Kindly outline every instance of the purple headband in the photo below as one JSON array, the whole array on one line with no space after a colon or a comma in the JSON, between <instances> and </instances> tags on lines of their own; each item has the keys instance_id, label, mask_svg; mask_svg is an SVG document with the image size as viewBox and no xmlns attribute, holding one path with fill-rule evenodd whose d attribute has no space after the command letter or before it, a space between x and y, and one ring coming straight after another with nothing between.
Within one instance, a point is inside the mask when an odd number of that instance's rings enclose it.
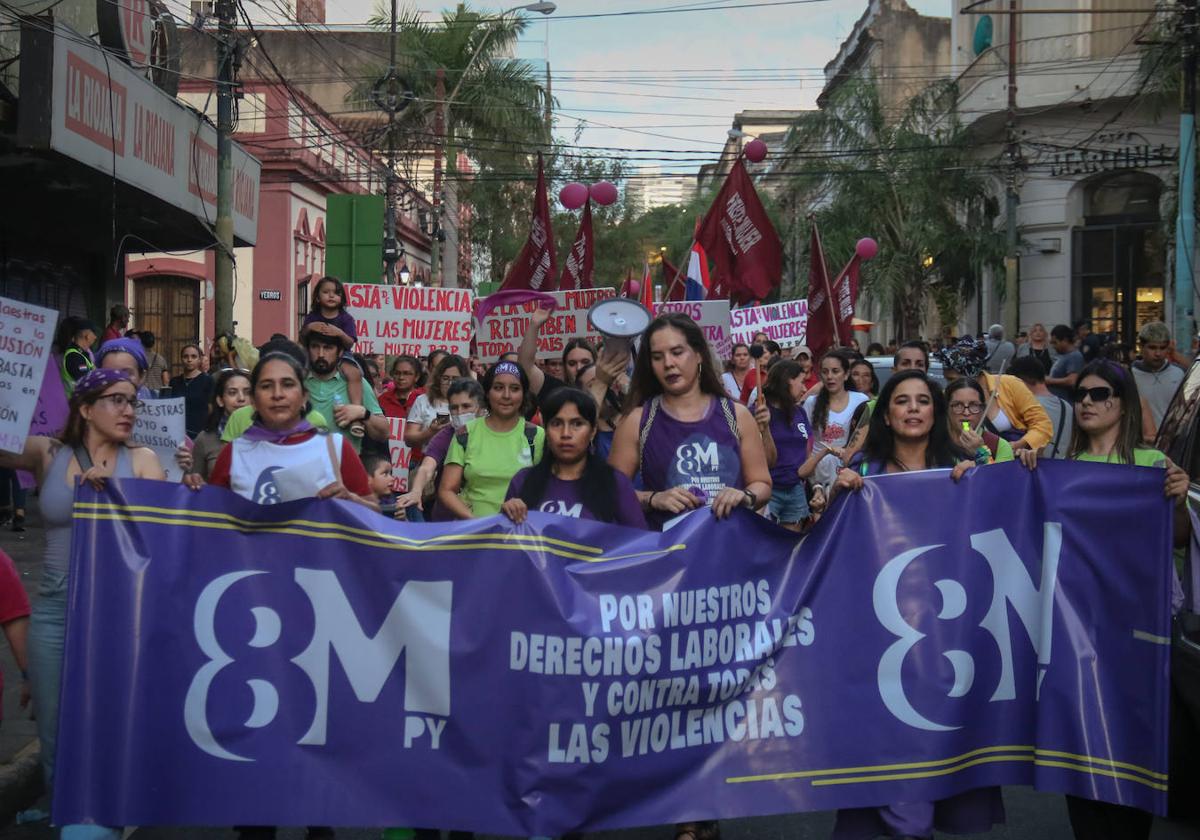
<instances>
[{"instance_id":1,"label":"purple headband","mask_svg":"<svg viewBox=\"0 0 1200 840\"><path fill-rule=\"evenodd\" d=\"M493 371L493 377L502 374L508 374L514 376L520 380L521 378L521 368L516 364L510 361L501 361L494 366Z\"/></svg>"},{"instance_id":2,"label":"purple headband","mask_svg":"<svg viewBox=\"0 0 1200 840\"><path fill-rule=\"evenodd\" d=\"M126 371L95 368L76 381L72 396L72 400L81 401L91 395L102 391L115 384L122 382L133 384Z\"/></svg>"},{"instance_id":3,"label":"purple headband","mask_svg":"<svg viewBox=\"0 0 1200 840\"><path fill-rule=\"evenodd\" d=\"M1106 359L1105 361L1108 367L1124 382L1128 382L1128 374L1124 366L1110 359Z\"/></svg>"},{"instance_id":4,"label":"purple headband","mask_svg":"<svg viewBox=\"0 0 1200 840\"><path fill-rule=\"evenodd\" d=\"M148 363L143 346L139 340L132 338L118 338L108 340L101 345L96 355L97 366L101 363L104 356L113 352L123 352L128 353L134 357L141 372L147 371Z\"/></svg>"}]
</instances>

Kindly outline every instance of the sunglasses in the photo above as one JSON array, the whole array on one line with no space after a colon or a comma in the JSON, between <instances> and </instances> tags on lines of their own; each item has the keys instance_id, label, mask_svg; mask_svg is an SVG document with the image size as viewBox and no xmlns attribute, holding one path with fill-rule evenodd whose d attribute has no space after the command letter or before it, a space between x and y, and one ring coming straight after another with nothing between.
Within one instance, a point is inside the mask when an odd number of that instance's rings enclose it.
<instances>
[{"instance_id":1,"label":"sunglasses","mask_svg":"<svg viewBox=\"0 0 1200 840\"><path fill-rule=\"evenodd\" d=\"M1114 395L1114 389L1108 386L1100 386L1089 388L1075 388L1072 393L1073 399L1076 403L1082 402L1085 397L1089 398L1093 404L1099 404L1109 401Z\"/></svg>"}]
</instances>

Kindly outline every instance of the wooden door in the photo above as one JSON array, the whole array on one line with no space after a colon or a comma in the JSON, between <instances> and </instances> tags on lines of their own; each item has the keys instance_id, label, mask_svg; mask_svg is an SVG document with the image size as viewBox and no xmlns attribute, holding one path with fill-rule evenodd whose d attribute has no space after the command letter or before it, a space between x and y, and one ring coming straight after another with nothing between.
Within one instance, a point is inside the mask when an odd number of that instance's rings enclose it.
<instances>
[{"instance_id":1,"label":"wooden door","mask_svg":"<svg viewBox=\"0 0 1200 840\"><path fill-rule=\"evenodd\" d=\"M139 330L150 330L156 338L155 349L166 358L170 366L170 376L182 374L180 355L183 346L190 343L198 343L200 330L199 317L199 284L194 279L168 276L156 276L135 281L135 297L133 309L133 320Z\"/></svg>"}]
</instances>

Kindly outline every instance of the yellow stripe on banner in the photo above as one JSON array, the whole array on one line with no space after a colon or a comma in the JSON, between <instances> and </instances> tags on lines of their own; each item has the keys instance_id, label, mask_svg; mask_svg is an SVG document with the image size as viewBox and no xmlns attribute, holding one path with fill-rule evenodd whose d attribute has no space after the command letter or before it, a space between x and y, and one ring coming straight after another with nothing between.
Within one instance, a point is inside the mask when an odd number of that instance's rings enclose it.
<instances>
[{"instance_id":1,"label":"yellow stripe on banner","mask_svg":"<svg viewBox=\"0 0 1200 840\"><path fill-rule=\"evenodd\" d=\"M812 781L813 787L937 777L954 774L981 764L1008 762L1031 762L1037 766L1044 766L1072 770L1088 775L1098 775L1131 781L1161 791L1169 790L1166 782L1155 782L1129 773L1097 767L1090 767L1062 761L1051 761L1028 756L981 756L951 767L928 771L865 776L819 779Z\"/></svg>"},{"instance_id":2,"label":"yellow stripe on banner","mask_svg":"<svg viewBox=\"0 0 1200 840\"><path fill-rule=\"evenodd\" d=\"M211 521L197 521L184 517L165 517L130 514L118 511L108 513L79 511L75 513L75 518L102 521L116 521L238 531L293 535L316 539L338 540L372 547L415 552L444 552L477 549L493 549L505 551L527 551L536 549L565 558L593 563L655 556L684 549L686 545L678 544L657 550L610 556L585 555L548 545L540 545L532 543L504 542L502 534L467 535L473 541L450 544L425 544L420 541L406 540L402 546L382 535L362 537L351 534L329 533L282 526L282 523L242 523ZM358 533L373 533L359 530Z\"/></svg>"},{"instance_id":3,"label":"yellow stripe on banner","mask_svg":"<svg viewBox=\"0 0 1200 840\"><path fill-rule=\"evenodd\" d=\"M850 773L878 772L935 767L953 764L978 755L1001 752L1028 752L1032 754L1036 748L1031 745L1004 745L979 748L953 757L915 762L795 771L727 778L726 782L731 784L764 781L772 781L842 775Z\"/></svg>"},{"instance_id":4,"label":"yellow stripe on banner","mask_svg":"<svg viewBox=\"0 0 1200 840\"><path fill-rule=\"evenodd\" d=\"M422 545L433 542L468 542L478 539L481 535L448 534L422 539L415 539L358 528L335 523L298 519L281 520L277 522L266 523L241 519L225 513L138 505L121 505L109 503L76 502L75 510L90 510L116 512L127 511L150 513L188 518L221 520L235 523L250 529L279 526L301 526L326 531L334 531L415 545ZM508 541L558 545L571 550L600 555L602 550L595 547L538 535L506 533L497 533L486 537Z\"/></svg>"},{"instance_id":5,"label":"yellow stripe on banner","mask_svg":"<svg viewBox=\"0 0 1200 840\"><path fill-rule=\"evenodd\" d=\"M726 778L726 784L811 778L813 786L825 786L863 782L924 778L953 774L980 764L1018 761L1129 780L1163 791L1169 775L1130 763L1054 750L1048 750L1022 745L982 747L950 758L905 763L799 771ZM1136 775L1111 768L1122 768L1140 774ZM1046 757L1070 759L1070 761L1053 761ZM897 770L913 772L888 773ZM847 775L867 773L873 775ZM1010 753L1027 753L1018 756Z\"/></svg>"}]
</instances>

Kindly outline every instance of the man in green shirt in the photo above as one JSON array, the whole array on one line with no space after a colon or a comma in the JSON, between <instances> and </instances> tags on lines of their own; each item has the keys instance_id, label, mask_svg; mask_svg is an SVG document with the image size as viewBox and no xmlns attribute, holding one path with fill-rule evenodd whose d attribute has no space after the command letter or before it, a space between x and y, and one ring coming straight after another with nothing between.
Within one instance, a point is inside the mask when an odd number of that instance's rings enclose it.
<instances>
[{"instance_id":1,"label":"man in green shirt","mask_svg":"<svg viewBox=\"0 0 1200 840\"><path fill-rule=\"evenodd\" d=\"M351 423L365 421L366 433L374 439L385 441L389 438L389 425L371 388L364 388L364 405L350 404L346 382L339 369L342 356L353 344L342 330L329 324L315 323L307 326L302 334L302 341L308 356L309 373L305 380L312 408L305 418L317 428L336 429L344 433ZM246 406L233 412L227 420L222 440L228 443L240 436L253 423L253 406ZM361 449L361 437L346 435L357 453Z\"/></svg>"}]
</instances>

